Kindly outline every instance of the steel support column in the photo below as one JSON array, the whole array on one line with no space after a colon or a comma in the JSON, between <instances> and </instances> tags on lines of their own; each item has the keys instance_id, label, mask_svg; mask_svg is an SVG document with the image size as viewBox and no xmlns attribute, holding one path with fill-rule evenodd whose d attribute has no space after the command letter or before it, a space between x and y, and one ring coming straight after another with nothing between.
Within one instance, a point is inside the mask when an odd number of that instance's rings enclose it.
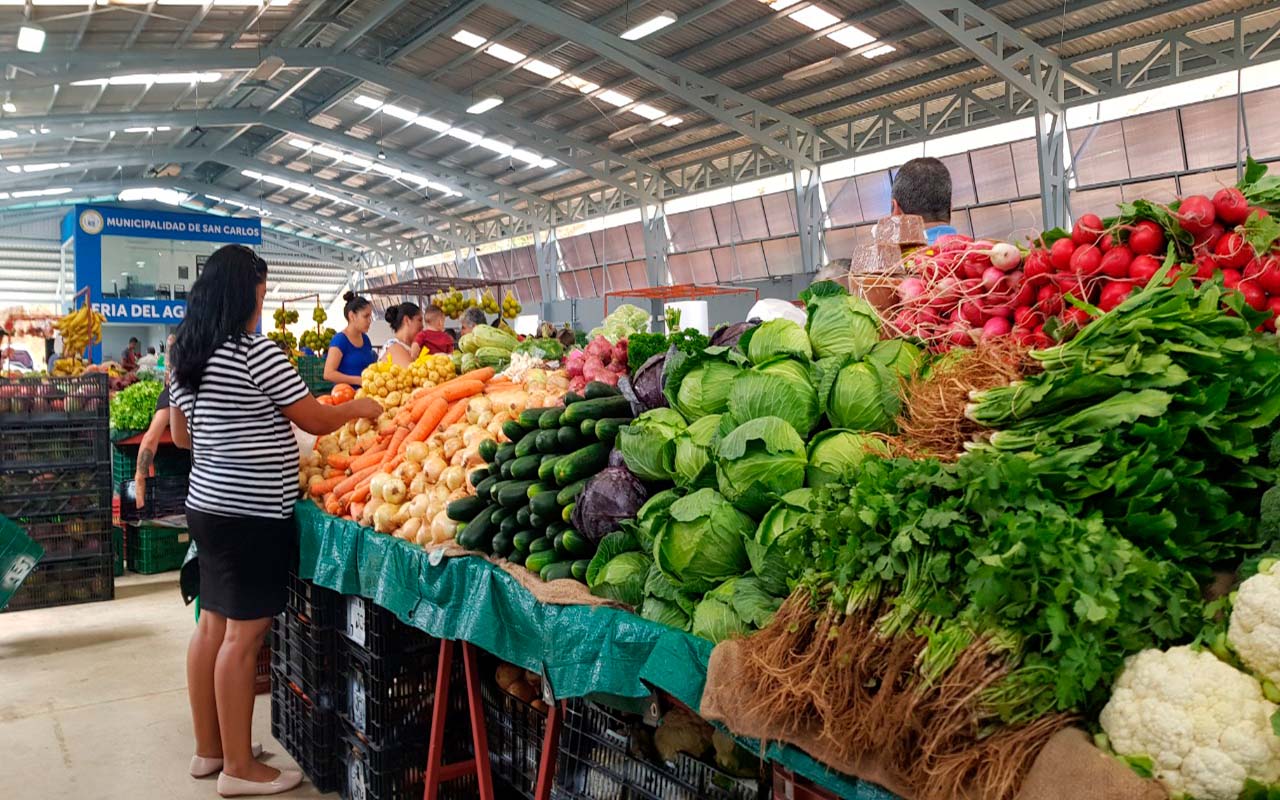
<instances>
[{"instance_id":1,"label":"steel support column","mask_svg":"<svg viewBox=\"0 0 1280 800\"><path fill-rule=\"evenodd\" d=\"M669 238L664 208L660 203L650 206L646 204L641 206L643 240L645 252L646 275L650 288L671 284L668 262ZM661 331L660 322L663 317L663 303L659 300L650 300L651 330Z\"/></svg>"},{"instance_id":2,"label":"steel support column","mask_svg":"<svg viewBox=\"0 0 1280 800\"><path fill-rule=\"evenodd\" d=\"M793 169L798 234L800 244L802 269L804 273L815 273L825 264L826 258L823 223L825 215L822 204L822 191L820 178L816 169Z\"/></svg>"},{"instance_id":3,"label":"steel support column","mask_svg":"<svg viewBox=\"0 0 1280 800\"><path fill-rule=\"evenodd\" d=\"M559 296L559 270L560 256L557 237L554 228L534 232L534 248L535 262L541 290L541 320L550 320L553 313L553 305Z\"/></svg>"},{"instance_id":4,"label":"steel support column","mask_svg":"<svg viewBox=\"0 0 1280 800\"><path fill-rule=\"evenodd\" d=\"M1036 135L1037 155L1041 192L1042 218L1045 231L1059 227L1070 229L1071 218L1068 173L1069 165L1068 161L1069 145L1066 138L1066 121L1065 112L1061 107L1036 102Z\"/></svg>"}]
</instances>

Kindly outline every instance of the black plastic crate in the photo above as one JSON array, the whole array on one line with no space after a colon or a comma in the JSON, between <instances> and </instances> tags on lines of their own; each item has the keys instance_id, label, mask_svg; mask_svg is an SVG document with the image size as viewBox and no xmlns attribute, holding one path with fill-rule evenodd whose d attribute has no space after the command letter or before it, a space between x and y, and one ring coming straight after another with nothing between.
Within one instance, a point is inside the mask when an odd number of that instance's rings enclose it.
<instances>
[{"instance_id":1,"label":"black plastic crate","mask_svg":"<svg viewBox=\"0 0 1280 800\"><path fill-rule=\"evenodd\" d=\"M347 640L374 656L415 652L432 647L434 641L424 633L403 623L391 612L368 599L354 595L342 596L337 609L336 628Z\"/></svg>"},{"instance_id":2,"label":"black plastic crate","mask_svg":"<svg viewBox=\"0 0 1280 800\"><path fill-rule=\"evenodd\" d=\"M384 656L376 656L344 638L339 647L341 672L337 687L337 709L340 716L365 740L377 748L410 741L425 741L429 735L438 664L438 641L427 638L429 646L408 652L394 652Z\"/></svg>"},{"instance_id":3,"label":"black plastic crate","mask_svg":"<svg viewBox=\"0 0 1280 800\"><path fill-rule=\"evenodd\" d=\"M274 619L272 625L272 668L297 686L317 704L327 710L333 710L335 693L339 667L336 650L335 633L331 630L310 626L287 611Z\"/></svg>"},{"instance_id":4,"label":"black plastic crate","mask_svg":"<svg viewBox=\"0 0 1280 800\"><path fill-rule=\"evenodd\" d=\"M495 781L504 784L513 797L518 796L532 800L536 786L548 714L503 691L494 681L486 679L482 684L482 690L491 767Z\"/></svg>"},{"instance_id":5,"label":"black plastic crate","mask_svg":"<svg viewBox=\"0 0 1280 800\"><path fill-rule=\"evenodd\" d=\"M144 506L140 510L136 503L136 482L131 479L119 485L118 493L121 499L120 508L120 518L127 522L136 522L142 519L151 519L185 513L186 498L189 485L189 476L160 476L148 478L146 482Z\"/></svg>"},{"instance_id":6,"label":"black plastic crate","mask_svg":"<svg viewBox=\"0 0 1280 800\"><path fill-rule=\"evenodd\" d=\"M36 424L26 427L0 427L0 470L58 467L93 467L109 461L111 456L107 427L94 420Z\"/></svg>"},{"instance_id":7,"label":"black plastic crate","mask_svg":"<svg viewBox=\"0 0 1280 800\"><path fill-rule=\"evenodd\" d=\"M637 722L632 722L594 703L581 701L568 703L560 739L554 796L568 800L592 800L603 797L647 800L760 800L764 788L760 781L746 781L725 775L709 765L686 758L675 765L655 764L636 754L645 750L636 740Z\"/></svg>"},{"instance_id":8,"label":"black plastic crate","mask_svg":"<svg viewBox=\"0 0 1280 800\"><path fill-rule=\"evenodd\" d=\"M16 611L114 599L113 557L109 555L78 559L47 561L42 560L28 576L10 600L4 611Z\"/></svg>"},{"instance_id":9,"label":"black plastic crate","mask_svg":"<svg viewBox=\"0 0 1280 800\"><path fill-rule=\"evenodd\" d=\"M338 782L338 762L336 749L337 719L331 710L321 707L299 687L273 667L271 681L272 735L298 764L306 776L320 793L334 791Z\"/></svg>"},{"instance_id":10,"label":"black plastic crate","mask_svg":"<svg viewBox=\"0 0 1280 800\"><path fill-rule=\"evenodd\" d=\"M13 427L26 428L35 423L58 423L70 421L99 420L106 424L109 407L108 378L104 373L74 377L51 377L25 378L14 380L0 379L0 427Z\"/></svg>"},{"instance_id":11,"label":"black plastic crate","mask_svg":"<svg viewBox=\"0 0 1280 800\"><path fill-rule=\"evenodd\" d=\"M152 465L153 477L161 477L184 476L190 474L191 464L190 451L171 445L161 445L155 454ZM113 485L117 486L134 478L137 467L137 460L140 444L122 444L116 443L111 446L112 476Z\"/></svg>"},{"instance_id":12,"label":"black plastic crate","mask_svg":"<svg viewBox=\"0 0 1280 800\"><path fill-rule=\"evenodd\" d=\"M425 736L393 746L377 747L345 726L339 739L338 758L341 762L338 778L338 791L343 800L420 800L423 796L429 742Z\"/></svg>"},{"instance_id":13,"label":"black plastic crate","mask_svg":"<svg viewBox=\"0 0 1280 800\"><path fill-rule=\"evenodd\" d=\"M317 629L333 630L337 621L339 605L345 602L345 598L338 593L303 579L291 570L288 585L287 612L296 617L302 622Z\"/></svg>"},{"instance_id":14,"label":"black plastic crate","mask_svg":"<svg viewBox=\"0 0 1280 800\"><path fill-rule=\"evenodd\" d=\"M82 558L113 555L113 551L110 516L107 512L99 511L85 514L28 516L24 518L22 524L29 538L40 543L45 552L44 560L48 561L73 558Z\"/></svg>"},{"instance_id":15,"label":"black plastic crate","mask_svg":"<svg viewBox=\"0 0 1280 800\"><path fill-rule=\"evenodd\" d=\"M0 514L26 525L26 518L57 515L84 515L95 512L111 513L110 465L95 466L11 470L0 472Z\"/></svg>"}]
</instances>

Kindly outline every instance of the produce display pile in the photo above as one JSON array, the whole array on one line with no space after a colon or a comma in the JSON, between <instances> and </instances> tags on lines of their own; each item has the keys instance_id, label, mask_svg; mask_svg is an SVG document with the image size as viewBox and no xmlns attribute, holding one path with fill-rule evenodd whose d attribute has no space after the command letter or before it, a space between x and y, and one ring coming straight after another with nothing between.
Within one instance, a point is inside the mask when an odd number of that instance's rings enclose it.
<instances>
[{"instance_id":1,"label":"produce display pile","mask_svg":"<svg viewBox=\"0 0 1280 800\"><path fill-rule=\"evenodd\" d=\"M878 308L829 281L805 291L806 325L780 319L664 336L647 333L638 309L620 308L578 348L536 354L561 372L518 364L524 403L453 448L466 449L445 489L427 488L436 520L464 548L504 559L546 580L573 579L644 617L734 649L733 703L746 718L767 720L768 738L806 744L818 759L893 776L904 796L933 800L957 795L1012 800L1045 743L1069 726L1084 727L1116 761L1182 799L1232 800L1280 797L1280 388L1280 222L1280 182L1251 161L1240 186L1172 203L1129 202L1113 217L1082 214L1072 231L1048 231L1026 246L953 237L907 256L897 304ZM492 379L462 392L416 389L407 421L421 402L441 411L460 398L491 398ZM368 512L355 470L324 495L335 513ZM392 483L381 529L404 534L400 483ZM378 448L371 430L393 440L401 410L364 433L359 447ZM380 471L395 479L396 455L375 456Z\"/></svg>"}]
</instances>

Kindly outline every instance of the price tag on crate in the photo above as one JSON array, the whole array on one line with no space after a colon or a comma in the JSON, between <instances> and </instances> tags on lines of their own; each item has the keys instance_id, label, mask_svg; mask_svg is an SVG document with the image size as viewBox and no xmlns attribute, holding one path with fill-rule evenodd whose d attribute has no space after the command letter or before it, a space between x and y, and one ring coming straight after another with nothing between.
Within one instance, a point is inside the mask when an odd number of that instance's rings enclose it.
<instances>
[{"instance_id":1,"label":"price tag on crate","mask_svg":"<svg viewBox=\"0 0 1280 800\"><path fill-rule=\"evenodd\" d=\"M347 610L345 636L363 647L366 643L366 620L364 599L358 596L348 596L347 601Z\"/></svg>"},{"instance_id":2,"label":"price tag on crate","mask_svg":"<svg viewBox=\"0 0 1280 800\"><path fill-rule=\"evenodd\" d=\"M549 707L556 703L554 692L544 666L541 670L540 682L542 699L545 704Z\"/></svg>"},{"instance_id":3,"label":"price tag on crate","mask_svg":"<svg viewBox=\"0 0 1280 800\"><path fill-rule=\"evenodd\" d=\"M367 729L367 695L360 675L354 673L349 676L348 689L350 714L352 723L362 732Z\"/></svg>"},{"instance_id":4,"label":"price tag on crate","mask_svg":"<svg viewBox=\"0 0 1280 800\"><path fill-rule=\"evenodd\" d=\"M365 775L365 765L363 760L353 757L348 764L348 800L367 800L367 793Z\"/></svg>"}]
</instances>

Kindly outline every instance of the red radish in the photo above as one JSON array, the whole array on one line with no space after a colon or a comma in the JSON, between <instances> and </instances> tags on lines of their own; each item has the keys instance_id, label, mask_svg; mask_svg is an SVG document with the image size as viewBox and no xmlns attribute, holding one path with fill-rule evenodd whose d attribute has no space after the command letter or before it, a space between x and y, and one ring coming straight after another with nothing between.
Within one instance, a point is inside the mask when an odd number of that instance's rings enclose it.
<instances>
[{"instance_id":1,"label":"red radish","mask_svg":"<svg viewBox=\"0 0 1280 800\"><path fill-rule=\"evenodd\" d=\"M993 317L986 322L982 327L981 338L985 339L997 336L1001 336L1009 334L1011 330L1010 324L1007 319L1000 317Z\"/></svg>"},{"instance_id":2,"label":"red radish","mask_svg":"<svg viewBox=\"0 0 1280 800\"><path fill-rule=\"evenodd\" d=\"M965 253L961 263L961 269L965 278L977 278L982 277L984 271L991 267L990 260L986 257L984 253L977 251L970 251Z\"/></svg>"},{"instance_id":3,"label":"red radish","mask_svg":"<svg viewBox=\"0 0 1280 800\"><path fill-rule=\"evenodd\" d=\"M1061 293L1055 286L1043 286L1038 293L1035 308L1047 317L1057 316L1063 309L1064 302Z\"/></svg>"},{"instance_id":4,"label":"red radish","mask_svg":"<svg viewBox=\"0 0 1280 800\"><path fill-rule=\"evenodd\" d=\"M1260 259L1255 257L1246 265L1243 271L1243 277L1247 279L1257 277L1262 271L1263 267L1263 263Z\"/></svg>"},{"instance_id":5,"label":"red radish","mask_svg":"<svg viewBox=\"0 0 1280 800\"><path fill-rule=\"evenodd\" d=\"M1196 271L1195 274L1196 279L1203 281L1212 279L1218 271L1218 265L1211 255L1206 254L1202 254L1196 257L1195 262Z\"/></svg>"},{"instance_id":6,"label":"red radish","mask_svg":"<svg viewBox=\"0 0 1280 800\"><path fill-rule=\"evenodd\" d=\"M1062 317L1063 321L1081 327L1087 325L1091 319L1088 312L1082 308L1073 306L1068 308L1063 312Z\"/></svg>"},{"instance_id":7,"label":"red radish","mask_svg":"<svg viewBox=\"0 0 1280 800\"><path fill-rule=\"evenodd\" d=\"M1100 265L1100 272L1110 278L1123 278L1128 276L1130 264L1134 257L1130 248L1124 245L1115 245L1103 255Z\"/></svg>"},{"instance_id":8,"label":"red radish","mask_svg":"<svg viewBox=\"0 0 1280 800\"><path fill-rule=\"evenodd\" d=\"M921 297L925 292L927 287L923 281L917 278L910 277L903 280L899 285L898 290L899 296L903 302L909 303Z\"/></svg>"},{"instance_id":9,"label":"red radish","mask_svg":"<svg viewBox=\"0 0 1280 800\"><path fill-rule=\"evenodd\" d=\"M1223 283L1224 287L1228 289L1236 289L1242 280L1242 275L1237 269L1222 269Z\"/></svg>"},{"instance_id":10,"label":"red radish","mask_svg":"<svg viewBox=\"0 0 1280 800\"><path fill-rule=\"evenodd\" d=\"M1133 253L1139 255L1152 255L1165 250L1165 234L1159 224L1152 220L1139 220L1129 232L1128 245Z\"/></svg>"},{"instance_id":11,"label":"red radish","mask_svg":"<svg viewBox=\"0 0 1280 800\"><path fill-rule=\"evenodd\" d=\"M939 237L934 244L943 253L966 250L972 242L972 238L962 234L948 234Z\"/></svg>"},{"instance_id":12,"label":"red radish","mask_svg":"<svg viewBox=\"0 0 1280 800\"><path fill-rule=\"evenodd\" d=\"M1225 233L1225 229L1220 225L1215 223L1206 230L1193 235L1193 249L1198 252L1202 251L1212 253L1220 240Z\"/></svg>"},{"instance_id":13,"label":"red radish","mask_svg":"<svg viewBox=\"0 0 1280 800\"><path fill-rule=\"evenodd\" d=\"M1272 317L1265 322L1266 329L1273 332L1277 331L1277 319L1280 318L1280 297L1273 297L1268 300L1267 309L1272 313Z\"/></svg>"},{"instance_id":14,"label":"red radish","mask_svg":"<svg viewBox=\"0 0 1280 800\"><path fill-rule=\"evenodd\" d=\"M1005 272L996 266L991 266L982 272L982 285L993 290L999 285L1005 277Z\"/></svg>"},{"instance_id":15,"label":"red radish","mask_svg":"<svg viewBox=\"0 0 1280 800\"><path fill-rule=\"evenodd\" d=\"M1012 305L1016 308L1030 306L1035 303L1037 295L1037 282L1028 280L1022 282L1012 300Z\"/></svg>"},{"instance_id":16,"label":"red radish","mask_svg":"<svg viewBox=\"0 0 1280 800\"><path fill-rule=\"evenodd\" d=\"M1255 281L1243 280L1237 285L1237 290L1243 294L1246 304L1258 311L1263 311L1267 308L1268 298L1266 293Z\"/></svg>"},{"instance_id":17,"label":"red radish","mask_svg":"<svg viewBox=\"0 0 1280 800\"><path fill-rule=\"evenodd\" d=\"M975 301L964 301L957 308L956 315L965 322L975 327L981 326L985 322L986 316L980 304Z\"/></svg>"},{"instance_id":18,"label":"red radish","mask_svg":"<svg viewBox=\"0 0 1280 800\"><path fill-rule=\"evenodd\" d=\"M1213 251L1219 264L1225 268L1239 269L1247 265L1254 256L1253 249L1240 234L1233 232L1224 235L1217 243Z\"/></svg>"},{"instance_id":19,"label":"red radish","mask_svg":"<svg viewBox=\"0 0 1280 800\"><path fill-rule=\"evenodd\" d=\"M1085 245L1075 249L1069 261L1071 271L1087 277L1095 275L1099 269L1102 257L1100 252L1094 245Z\"/></svg>"},{"instance_id":20,"label":"red radish","mask_svg":"<svg viewBox=\"0 0 1280 800\"><path fill-rule=\"evenodd\" d=\"M1212 200L1216 215L1225 225L1232 226L1244 223L1248 216L1250 210L1246 198L1238 188L1228 187L1219 190L1214 196Z\"/></svg>"},{"instance_id":21,"label":"red radish","mask_svg":"<svg viewBox=\"0 0 1280 800\"><path fill-rule=\"evenodd\" d=\"M1099 240L1097 245L1104 254L1110 251L1118 242L1113 235L1109 234L1104 236Z\"/></svg>"},{"instance_id":22,"label":"red radish","mask_svg":"<svg viewBox=\"0 0 1280 800\"><path fill-rule=\"evenodd\" d=\"M1040 313L1033 309L1028 307L1020 307L1015 310L1013 319L1016 326L1020 328L1033 328L1040 323L1043 317Z\"/></svg>"},{"instance_id":23,"label":"red radish","mask_svg":"<svg viewBox=\"0 0 1280 800\"><path fill-rule=\"evenodd\" d=\"M1027 278L1048 274L1053 271L1053 265L1051 262L1049 252L1041 249L1036 249L1030 251L1027 255L1024 271Z\"/></svg>"},{"instance_id":24,"label":"red radish","mask_svg":"<svg viewBox=\"0 0 1280 800\"><path fill-rule=\"evenodd\" d=\"M1054 242L1050 250L1050 262L1054 269L1060 272L1066 272L1071 269L1070 262L1076 248L1074 243L1068 238L1063 238Z\"/></svg>"},{"instance_id":25,"label":"red radish","mask_svg":"<svg viewBox=\"0 0 1280 800\"><path fill-rule=\"evenodd\" d=\"M1011 334L1017 343L1024 345L1030 345L1032 335L1032 330L1028 328L1020 326L1016 326L1012 329Z\"/></svg>"},{"instance_id":26,"label":"red radish","mask_svg":"<svg viewBox=\"0 0 1280 800\"><path fill-rule=\"evenodd\" d=\"M1079 276L1073 275L1062 275L1056 277L1055 283L1063 295L1070 295L1078 299L1085 299L1087 295L1084 285Z\"/></svg>"},{"instance_id":27,"label":"red radish","mask_svg":"<svg viewBox=\"0 0 1280 800\"><path fill-rule=\"evenodd\" d=\"M989 317L996 316L1008 318L1014 314L1014 310L1011 306L1000 304L1002 305L990 305L985 308L985 314Z\"/></svg>"},{"instance_id":28,"label":"red radish","mask_svg":"<svg viewBox=\"0 0 1280 800\"><path fill-rule=\"evenodd\" d=\"M974 343L970 330L962 323L957 323L949 329L947 339L949 343L957 347L972 347Z\"/></svg>"},{"instance_id":29,"label":"red radish","mask_svg":"<svg viewBox=\"0 0 1280 800\"><path fill-rule=\"evenodd\" d=\"M1214 223L1216 214L1212 200L1202 195L1192 195L1182 199L1175 214L1181 226L1186 230L1192 233L1207 231Z\"/></svg>"},{"instance_id":30,"label":"red radish","mask_svg":"<svg viewBox=\"0 0 1280 800\"><path fill-rule=\"evenodd\" d=\"M1251 207L1247 218L1252 217L1256 215L1259 219L1266 218L1271 216L1270 212L1263 208L1257 207Z\"/></svg>"},{"instance_id":31,"label":"red radish","mask_svg":"<svg viewBox=\"0 0 1280 800\"><path fill-rule=\"evenodd\" d=\"M1136 286L1130 281L1114 281L1106 284L1102 289L1097 306L1105 312L1112 310L1124 302Z\"/></svg>"},{"instance_id":32,"label":"red radish","mask_svg":"<svg viewBox=\"0 0 1280 800\"><path fill-rule=\"evenodd\" d=\"M1154 257L1149 255L1137 256L1130 265L1128 275L1136 283L1141 286L1145 286L1161 267L1161 262Z\"/></svg>"},{"instance_id":33,"label":"red radish","mask_svg":"<svg viewBox=\"0 0 1280 800\"><path fill-rule=\"evenodd\" d=\"M1262 268L1257 279L1262 288L1269 294L1273 296L1280 296L1280 258L1275 255L1271 255L1262 260Z\"/></svg>"},{"instance_id":34,"label":"red radish","mask_svg":"<svg viewBox=\"0 0 1280 800\"><path fill-rule=\"evenodd\" d=\"M1076 222L1072 229L1071 236L1072 242L1078 246L1095 244L1102 235L1103 231L1102 219L1095 214L1089 213L1081 216Z\"/></svg>"},{"instance_id":35,"label":"red radish","mask_svg":"<svg viewBox=\"0 0 1280 800\"><path fill-rule=\"evenodd\" d=\"M1054 343L1053 339L1045 333L1043 325L1039 325L1032 331L1031 340L1032 346L1038 348L1046 348L1052 346Z\"/></svg>"},{"instance_id":36,"label":"red radish","mask_svg":"<svg viewBox=\"0 0 1280 800\"><path fill-rule=\"evenodd\" d=\"M1015 245L1005 242L1001 242L992 246L989 256L992 265L1001 270L1007 272L1014 269L1021 263L1022 257L1021 252Z\"/></svg>"}]
</instances>

